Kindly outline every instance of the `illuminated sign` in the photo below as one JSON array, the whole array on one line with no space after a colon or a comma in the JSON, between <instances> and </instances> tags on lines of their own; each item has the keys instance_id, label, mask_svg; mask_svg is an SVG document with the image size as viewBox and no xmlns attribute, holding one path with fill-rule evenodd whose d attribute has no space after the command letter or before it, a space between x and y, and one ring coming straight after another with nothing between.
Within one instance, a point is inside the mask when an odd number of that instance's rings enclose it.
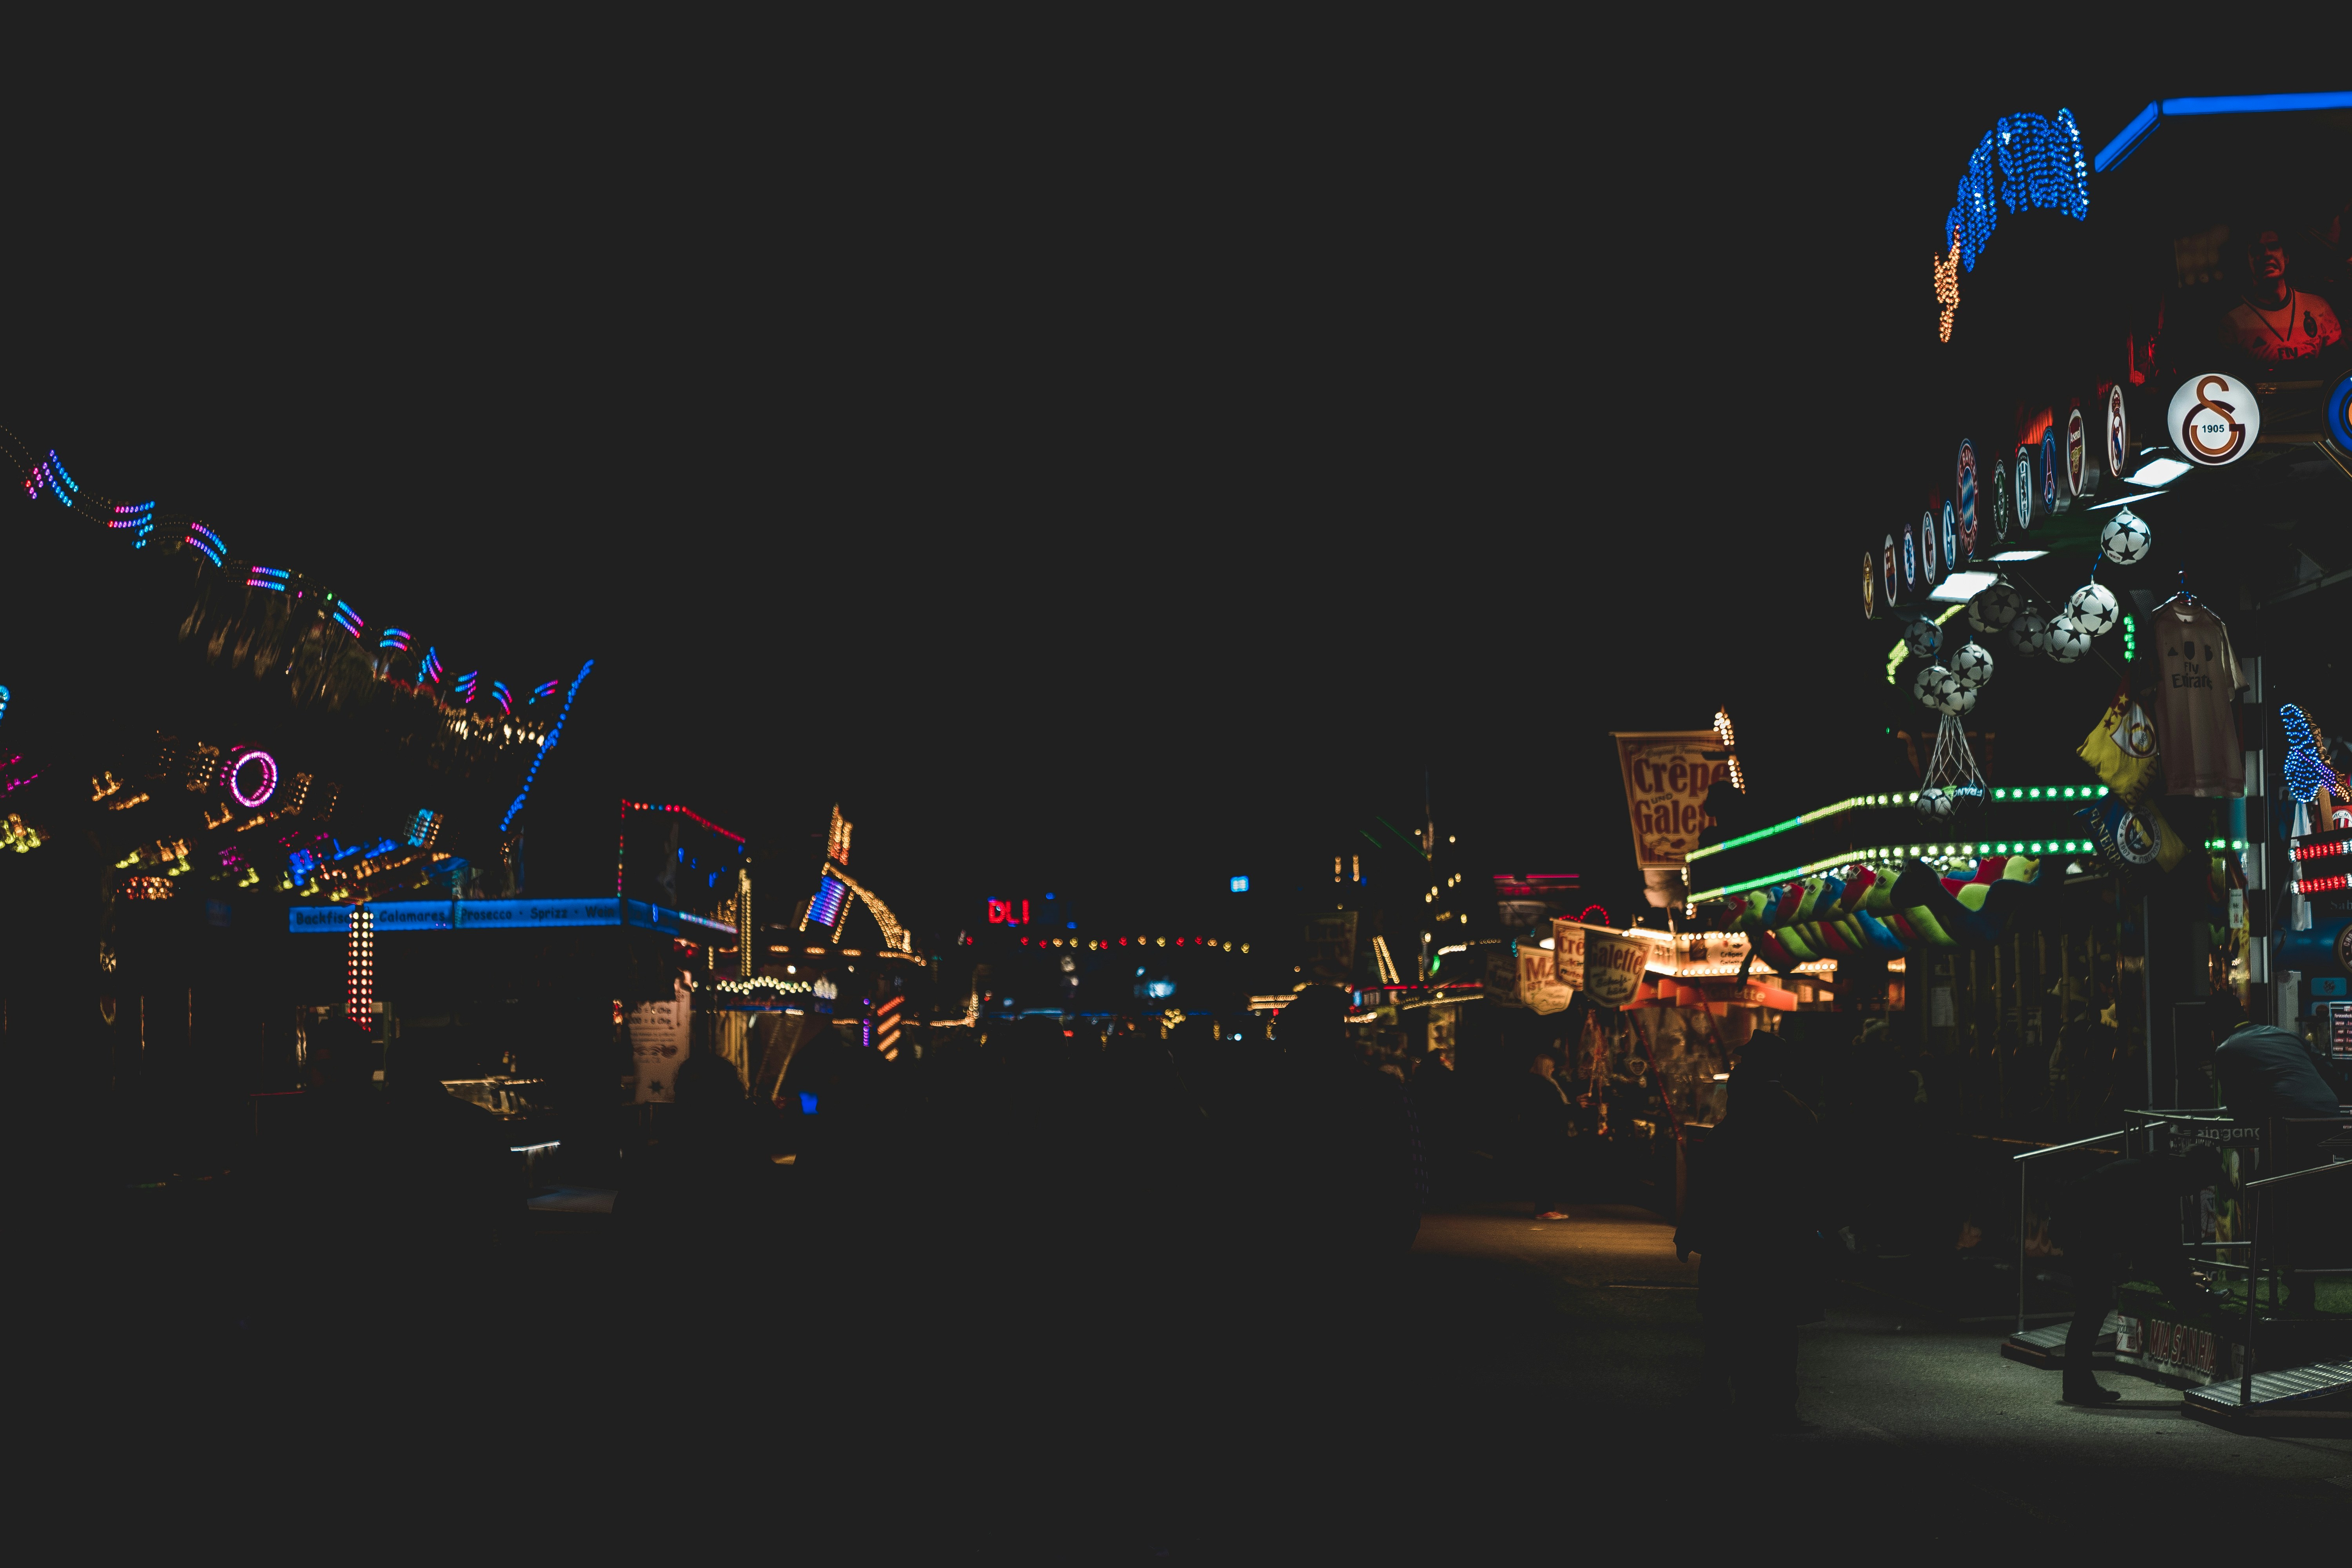
<instances>
[{"instance_id":1,"label":"illuminated sign","mask_svg":"<svg viewBox=\"0 0 2352 1568\"><path fill-rule=\"evenodd\" d=\"M1958 566L1961 558L1958 552L1959 541L1954 506L1950 500L1947 500L1942 508L1940 538L1942 563L1947 573Z\"/></svg>"},{"instance_id":2,"label":"illuminated sign","mask_svg":"<svg viewBox=\"0 0 2352 1568\"><path fill-rule=\"evenodd\" d=\"M1923 586L1931 587L1942 574L1937 540L1939 535L1935 513L1930 510L1923 513L1919 530L1921 562L1920 574Z\"/></svg>"},{"instance_id":3,"label":"illuminated sign","mask_svg":"<svg viewBox=\"0 0 2352 1568\"><path fill-rule=\"evenodd\" d=\"M2326 395L2324 408L2325 422L2329 437L2340 449L2352 454L2352 374L2348 374L2334 384ZM5 689L0 689L0 703L5 701Z\"/></svg>"},{"instance_id":4,"label":"illuminated sign","mask_svg":"<svg viewBox=\"0 0 2352 1568\"><path fill-rule=\"evenodd\" d=\"M735 928L722 922L634 900L625 901L615 899L555 900L509 899L376 901L367 905L375 933L424 931L633 927L707 942L711 934L735 939ZM343 933L349 931L353 905L297 906L289 910L290 933Z\"/></svg>"},{"instance_id":5,"label":"illuminated sign","mask_svg":"<svg viewBox=\"0 0 2352 1568\"><path fill-rule=\"evenodd\" d=\"M1975 449L1971 440L1964 438L1960 443L1956 462L1955 498L1957 510L1958 537L1960 553L1957 559L1973 559L1976 552L1979 527L1979 489Z\"/></svg>"},{"instance_id":6,"label":"illuminated sign","mask_svg":"<svg viewBox=\"0 0 2352 1568\"><path fill-rule=\"evenodd\" d=\"M260 807L274 795L278 781L278 770L272 755L256 749L237 749L222 769L222 782L232 798L240 805L249 809Z\"/></svg>"},{"instance_id":7,"label":"illuminated sign","mask_svg":"<svg viewBox=\"0 0 2352 1568\"><path fill-rule=\"evenodd\" d=\"M2190 376L2170 400L2167 433L2182 456L2201 466L2219 467L2236 461L2256 443L2261 426L2260 405L2249 385L2220 372Z\"/></svg>"},{"instance_id":8,"label":"illuminated sign","mask_svg":"<svg viewBox=\"0 0 2352 1568\"><path fill-rule=\"evenodd\" d=\"M2096 487L2096 475L2091 465L2085 426L2081 408L2077 405L2070 409L2066 422L2065 473L2070 500L2090 494Z\"/></svg>"},{"instance_id":9,"label":"illuminated sign","mask_svg":"<svg viewBox=\"0 0 2352 1568\"><path fill-rule=\"evenodd\" d=\"M1250 879L1244 875L1238 875L1229 878L1230 891L1237 893L1249 891Z\"/></svg>"},{"instance_id":10,"label":"illuminated sign","mask_svg":"<svg viewBox=\"0 0 2352 1568\"><path fill-rule=\"evenodd\" d=\"M1938 234L1939 255L1934 258L1935 292L1939 310L1939 337L1948 342L1958 300L1958 274L1963 269L1972 272L1999 223L2002 211L2055 210L2079 221L2088 217L2087 172L2079 131L2069 110L2062 108L2054 118L2026 112L2004 116L1981 138L1958 184L1955 205L1947 212Z\"/></svg>"},{"instance_id":11,"label":"illuminated sign","mask_svg":"<svg viewBox=\"0 0 2352 1568\"><path fill-rule=\"evenodd\" d=\"M2053 422L2042 435L2038 463L2041 483L2041 508L2038 515L2045 517L2056 514L2061 506L2062 497L2057 477L2058 454L2056 427Z\"/></svg>"},{"instance_id":12,"label":"illuminated sign","mask_svg":"<svg viewBox=\"0 0 2352 1568\"><path fill-rule=\"evenodd\" d=\"M1708 789L1716 781L1729 781L1730 771L1722 739L1712 731L1612 732L1618 747L1639 866L1644 869L1680 869L1703 829L1714 822L1704 806Z\"/></svg>"},{"instance_id":13,"label":"illuminated sign","mask_svg":"<svg viewBox=\"0 0 2352 1568\"><path fill-rule=\"evenodd\" d=\"M1862 579L1862 595L1865 620L1874 617L1875 612L1875 581L1878 570L1871 551L1865 550L1864 555ZM1236 879L1235 891L1245 890L1246 879Z\"/></svg>"},{"instance_id":14,"label":"illuminated sign","mask_svg":"<svg viewBox=\"0 0 2352 1568\"><path fill-rule=\"evenodd\" d=\"M987 901L987 918L989 923L997 925L1018 926L1031 923L1030 900L992 899Z\"/></svg>"},{"instance_id":15,"label":"illuminated sign","mask_svg":"<svg viewBox=\"0 0 2352 1568\"><path fill-rule=\"evenodd\" d=\"M2013 508L2016 525L2021 531L2030 531L2035 517L2037 499L2033 477L2033 452L2030 444L2021 444L2015 456L2013 476Z\"/></svg>"},{"instance_id":16,"label":"illuminated sign","mask_svg":"<svg viewBox=\"0 0 2352 1568\"><path fill-rule=\"evenodd\" d=\"M2122 384L2118 383L2110 386L2107 401L2106 424L2106 462L2110 475L2119 479L2126 477L2131 468L2133 454L2129 440L2128 424Z\"/></svg>"}]
</instances>

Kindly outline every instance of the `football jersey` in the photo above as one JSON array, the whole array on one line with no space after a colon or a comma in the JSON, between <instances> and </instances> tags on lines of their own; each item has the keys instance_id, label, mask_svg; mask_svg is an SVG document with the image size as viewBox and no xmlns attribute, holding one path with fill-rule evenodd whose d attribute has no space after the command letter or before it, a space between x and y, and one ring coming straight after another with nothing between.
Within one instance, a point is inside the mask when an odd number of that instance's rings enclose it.
<instances>
[{"instance_id":1,"label":"football jersey","mask_svg":"<svg viewBox=\"0 0 2352 1568\"><path fill-rule=\"evenodd\" d=\"M2231 709L2232 695L2246 684L2224 626L2198 602L2177 597L2159 606L2149 618L2150 639L2156 647L2153 706L2167 793L2177 795L2234 796L2243 795L2243 750Z\"/></svg>"},{"instance_id":2,"label":"football jersey","mask_svg":"<svg viewBox=\"0 0 2352 1568\"><path fill-rule=\"evenodd\" d=\"M2300 289L2291 290L2285 305L2279 310L2263 310L2245 301L2227 312L2224 330L2231 342L2256 359L2274 363L2294 361L2320 353L2340 340L2343 329L2326 299Z\"/></svg>"}]
</instances>

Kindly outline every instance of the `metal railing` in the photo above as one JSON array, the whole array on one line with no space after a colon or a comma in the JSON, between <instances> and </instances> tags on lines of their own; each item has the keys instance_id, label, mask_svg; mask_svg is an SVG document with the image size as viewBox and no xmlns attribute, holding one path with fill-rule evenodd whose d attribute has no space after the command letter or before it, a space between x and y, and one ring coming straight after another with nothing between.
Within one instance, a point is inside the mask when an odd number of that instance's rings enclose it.
<instances>
[{"instance_id":1,"label":"metal railing","mask_svg":"<svg viewBox=\"0 0 2352 1568\"><path fill-rule=\"evenodd\" d=\"M2250 1251L2247 1275L2239 1410L2246 1410L2250 1406L2255 1355L2256 1297L2261 1276L2261 1246L2263 1199L2268 1189L2312 1176L2352 1172L2352 1160L2315 1166L2243 1184L2241 1193L2252 1198L2249 1228ZM2341 1273L2341 1269L2289 1269L2287 1273ZM2342 1119L2287 1119L2294 1121L2334 1122ZM2273 1309L2279 1307L2277 1282L2273 1280ZM2275 1146L2275 1123L2266 1142Z\"/></svg>"},{"instance_id":2,"label":"metal railing","mask_svg":"<svg viewBox=\"0 0 2352 1568\"><path fill-rule=\"evenodd\" d=\"M2030 1150L2011 1157L2019 1170L2017 1290L2017 1332L2023 1333L2026 1321L2027 1168L2026 1163L2049 1155L2096 1146L2111 1141L2120 1142L2127 1151L2129 1128L2062 1144ZM2112 1154L2119 1152L2112 1148L2099 1148L2096 1152Z\"/></svg>"}]
</instances>

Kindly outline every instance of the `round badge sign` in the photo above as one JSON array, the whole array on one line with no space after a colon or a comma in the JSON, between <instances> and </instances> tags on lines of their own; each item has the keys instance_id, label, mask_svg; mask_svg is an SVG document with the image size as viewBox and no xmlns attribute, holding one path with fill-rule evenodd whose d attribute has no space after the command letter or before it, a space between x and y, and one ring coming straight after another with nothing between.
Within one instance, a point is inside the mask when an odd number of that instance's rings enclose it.
<instances>
[{"instance_id":1,"label":"round badge sign","mask_svg":"<svg viewBox=\"0 0 2352 1568\"><path fill-rule=\"evenodd\" d=\"M2126 405L2122 384L2118 383L2110 385L2106 405L2106 434L2105 455L2108 473L2118 480L2127 477L2133 466Z\"/></svg>"},{"instance_id":2,"label":"round badge sign","mask_svg":"<svg viewBox=\"0 0 2352 1568\"><path fill-rule=\"evenodd\" d=\"M1978 529L1979 489L1976 455L1972 441L1964 438L1959 446L1956 465L1955 495L1958 511L1958 542L1963 558L1973 559L1976 550Z\"/></svg>"},{"instance_id":3,"label":"round badge sign","mask_svg":"<svg viewBox=\"0 0 2352 1568\"><path fill-rule=\"evenodd\" d=\"M1958 552L1958 538L1954 504L1948 499L1943 505L1941 521L1940 542L1944 568L1947 572L1957 570L1963 558Z\"/></svg>"},{"instance_id":4,"label":"round badge sign","mask_svg":"<svg viewBox=\"0 0 2352 1568\"><path fill-rule=\"evenodd\" d=\"M1865 550L1864 553L1862 582L1862 596L1865 621L1874 618L1875 612L1875 581L1878 570L1871 551Z\"/></svg>"},{"instance_id":5,"label":"round badge sign","mask_svg":"<svg viewBox=\"0 0 2352 1568\"><path fill-rule=\"evenodd\" d=\"M2043 433L2038 457L2038 468L2041 484L2041 516L2056 515L2070 500L2059 479L2058 430L2054 421Z\"/></svg>"},{"instance_id":6,"label":"round badge sign","mask_svg":"<svg viewBox=\"0 0 2352 1568\"><path fill-rule=\"evenodd\" d=\"M1896 544L1895 533L1890 532L1885 536L1882 563L1882 600L1891 607L1897 598L1898 579L1896 574Z\"/></svg>"},{"instance_id":7,"label":"round badge sign","mask_svg":"<svg viewBox=\"0 0 2352 1568\"><path fill-rule=\"evenodd\" d=\"M1903 531L1901 545L1903 599L1907 602L1916 599L1919 593L1919 560L1916 528L1907 522Z\"/></svg>"},{"instance_id":8,"label":"round badge sign","mask_svg":"<svg viewBox=\"0 0 2352 1568\"><path fill-rule=\"evenodd\" d=\"M2021 531L2030 531L2037 516L2039 494L2034 474L2034 450L2030 445L2021 445L2015 458L2013 492L2016 527Z\"/></svg>"},{"instance_id":9,"label":"round badge sign","mask_svg":"<svg viewBox=\"0 0 2352 1568\"><path fill-rule=\"evenodd\" d=\"M2143 868L2155 863L2161 847L2160 835L2141 812L2134 811L2127 814L2116 825L2115 840L2119 856L2135 868Z\"/></svg>"},{"instance_id":10,"label":"round badge sign","mask_svg":"<svg viewBox=\"0 0 2352 1568\"><path fill-rule=\"evenodd\" d=\"M2091 447L2088 426L2080 405L2076 405L2070 409L2066 425L2066 482L2070 500L2078 503L2095 493L2099 487L2101 476L2097 459Z\"/></svg>"},{"instance_id":11,"label":"round badge sign","mask_svg":"<svg viewBox=\"0 0 2352 1568\"><path fill-rule=\"evenodd\" d=\"M2201 466L2222 467L2242 458L2258 440L2261 423L2259 404L2251 388L2242 381L2221 373L2207 373L2189 376L2171 400L2168 414L2168 435L2184 458Z\"/></svg>"},{"instance_id":12,"label":"round badge sign","mask_svg":"<svg viewBox=\"0 0 2352 1568\"><path fill-rule=\"evenodd\" d=\"M2339 449L2352 454L2352 374L2348 374L2334 384L2326 394L2323 411L2327 434Z\"/></svg>"},{"instance_id":13,"label":"round badge sign","mask_svg":"<svg viewBox=\"0 0 2352 1568\"><path fill-rule=\"evenodd\" d=\"M1934 512L1924 512L1918 531L1920 542L1922 587L1932 587L1942 574L1937 546L1937 527Z\"/></svg>"},{"instance_id":14,"label":"round badge sign","mask_svg":"<svg viewBox=\"0 0 2352 1568\"><path fill-rule=\"evenodd\" d=\"M1988 489L1995 541L2006 541L2011 531L2013 514L2013 496L2008 467L1998 458L1990 465Z\"/></svg>"}]
</instances>

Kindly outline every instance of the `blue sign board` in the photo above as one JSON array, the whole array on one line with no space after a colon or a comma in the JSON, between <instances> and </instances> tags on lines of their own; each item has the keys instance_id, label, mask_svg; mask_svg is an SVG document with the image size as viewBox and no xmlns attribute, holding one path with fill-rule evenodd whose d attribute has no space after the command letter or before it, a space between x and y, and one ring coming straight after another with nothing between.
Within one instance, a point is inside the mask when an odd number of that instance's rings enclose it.
<instances>
[{"instance_id":1,"label":"blue sign board","mask_svg":"<svg viewBox=\"0 0 2352 1568\"><path fill-rule=\"evenodd\" d=\"M710 933L734 939L736 928L717 921L634 900L625 901L615 899L559 900L380 900L370 904L378 935L415 931L508 930L630 926L707 942ZM289 931L296 933L346 933L349 928L350 903L318 906L296 905L289 910Z\"/></svg>"}]
</instances>

